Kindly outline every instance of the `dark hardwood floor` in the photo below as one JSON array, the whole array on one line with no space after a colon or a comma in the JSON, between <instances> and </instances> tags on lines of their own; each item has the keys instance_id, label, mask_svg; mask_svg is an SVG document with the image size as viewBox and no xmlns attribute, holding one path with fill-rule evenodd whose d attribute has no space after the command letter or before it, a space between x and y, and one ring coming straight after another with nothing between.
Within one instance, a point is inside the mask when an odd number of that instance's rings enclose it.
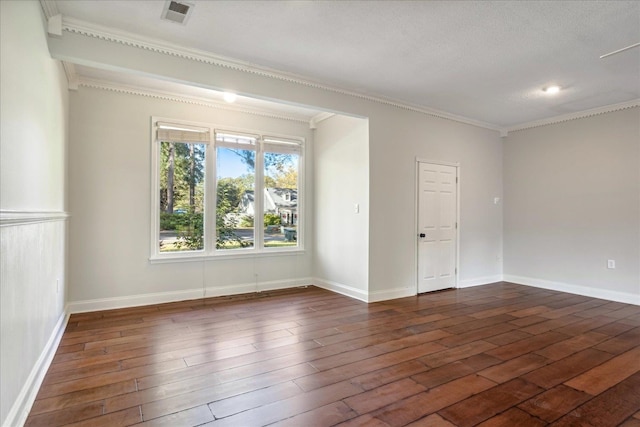
<instances>
[{"instance_id":1,"label":"dark hardwood floor","mask_svg":"<svg viewBox=\"0 0 640 427\"><path fill-rule=\"evenodd\" d=\"M560 426L640 426L640 307L506 283L498 283L479 287L446 291L368 305L315 287L73 315L26 423L30 426L116 426L140 423L162 426L332 426Z\"/></svg>"}]
</instances>

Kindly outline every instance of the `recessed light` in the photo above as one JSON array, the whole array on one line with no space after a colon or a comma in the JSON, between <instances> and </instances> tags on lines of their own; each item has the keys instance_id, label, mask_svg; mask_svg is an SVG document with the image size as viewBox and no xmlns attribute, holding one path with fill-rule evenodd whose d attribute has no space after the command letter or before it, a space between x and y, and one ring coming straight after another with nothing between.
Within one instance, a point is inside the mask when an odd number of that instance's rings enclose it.
<instances>
[{"instance_id":1,"label":"recessed light","mask_svg":"<svg viewBox=\"0 0 640 427\"><path fill-rule=\"evenodd\" d=\"M232 103L236 101L237 96L235 93L229 92L224 92L224 100L228 103Z\"/></svg>"},{"instance_id":2,"label":"recessed light","mask_svg":"<svg viewBox=\"0 0 640 427\"><path fill-rule=\"evenodd\" d=\"M560 88L561 87L553 85L555 86L549 86L542 89L546 94L557 94L560 90Z\"/></svg>"}]
</instances>

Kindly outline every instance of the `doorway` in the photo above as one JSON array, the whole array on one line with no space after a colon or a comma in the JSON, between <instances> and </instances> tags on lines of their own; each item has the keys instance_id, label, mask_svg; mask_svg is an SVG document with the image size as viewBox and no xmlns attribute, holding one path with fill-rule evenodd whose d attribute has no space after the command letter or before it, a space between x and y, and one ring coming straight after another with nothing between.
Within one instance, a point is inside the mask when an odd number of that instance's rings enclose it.
<instances>
[{"instance_id":1,"label":"doorway","mask_svg":"<svg viewBox=\"0 0 640 427\"><path fill-rule=\"evenodd\" d=\"M421 293L457 287L457 270L458 238L457 234L458 222L458 165L418 161L417 208L417 273L418 277L417 292Z\"/></svg>"}]
</instances>

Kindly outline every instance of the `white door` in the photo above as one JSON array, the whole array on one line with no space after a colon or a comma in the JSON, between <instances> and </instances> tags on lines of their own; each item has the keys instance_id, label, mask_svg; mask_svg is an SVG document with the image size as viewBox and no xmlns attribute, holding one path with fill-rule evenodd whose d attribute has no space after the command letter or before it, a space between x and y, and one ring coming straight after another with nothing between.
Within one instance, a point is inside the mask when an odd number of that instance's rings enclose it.
<instances>
[{"instance_id":1,"label":"white door","mask_svg":"<svg viewBox=\"0 0 640 427\"><path fill-rule=\"evenodd\" d=\"M456 283L457 201L457 168L453 166L418 162L418 293L426 292L455 287Z\"/></svg>"}]
</instances>

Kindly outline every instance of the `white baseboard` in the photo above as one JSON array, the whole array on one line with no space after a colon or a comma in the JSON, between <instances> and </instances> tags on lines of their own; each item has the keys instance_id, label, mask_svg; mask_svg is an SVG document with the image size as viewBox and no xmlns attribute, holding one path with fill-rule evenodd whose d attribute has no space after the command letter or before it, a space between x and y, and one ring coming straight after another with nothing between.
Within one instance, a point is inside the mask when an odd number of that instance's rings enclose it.
<instances>
[{"instance_id":1,"label":"white baseboard","mask_svg":"<svg viewBox=\"0 0 640 427\"><path fill-rule=\"evenodd\" d=\"M464 288L489 284L498 282L503 281L503 275L494 275L492 276L487 276L469 279L461 280L458 281L458 288Z\"/></svg>"},{"instance_id":2,"label":"white baseboard","mask_svg":"<svg viewBox=\"0 0 640 427\"><path fill-rule=\"evenodd\" d=\"M312 280L312 284L318 287L332 291L365 302L369 302L368 292L362 290L357 288L336 282L330 280L313 277Z\"/></svg>"},{"instance_id":3,"label":"white baseboard","mask_svg":"<svg viewBox=\"0 0 640 427\"><path fill-rule=\"evenodd\" d=\"M205 297L212 297L232 295L251 293L274 290L294 288L297 287L311 285L314 280L310 277L305 277L301 278L284 280L269 281L239 285L235 285L220 287L211 287L206 289ZM198 298L202 298L201 294Z\"/></svg>"},{"instance_id":4,"label":"white baseboard","mask_svg":"<svg viewBox=\"0 0 640 427\"><path fill-rule=\"evenodd\" d=\"M32 407L42 383L56 352L66 327L69 317L68 311L66 309L60 316L44 348L32 369L8 414L3 424L3 427L23 426Z\"/></svg>"},{"instance_id":5,"label":"white baseboard","mask_svg":"<svg viewBox=\"0 0 640 427\"><path fill-rule=\"evenodd\" d=\"M106 310L141 306L189 300L221 296L242 294L297 287L312 284L312 278L308 277L302 278L233 285L218 287L213 287L155 293L142 294L108 298L69 302L68 307L69 314Z\"/></svg>"},{"instance_id":6,"label":"white baseboard","mask_svg":"<svg viewBox=\"0 0 640 427\"><path fill-rule=\"evenodd\" d=\"M401 288L395 288L387 290L379 291L374 291L369 293L369 298L368 302L378 302L401 298L409 297L418 295L416 294L417 287L403 287Z\"/></svg>"},{"instance_id":7,"label":"white baseboard","mask_svg":"<svg viewBox=\"0 0 640 427\"><path fill-rule=\"evenodd\" d=\"M314 277L312 282L315 286L335 292L368 303L377 302L412 296L416 295L416 288L396 288L388 290L369 292L351 286L325 279Z\"/></svg>"},{"instance_id":8,"label":"white baseboard","mask_svg":"<svg viewBox=\"0 0 640 427\"><path fill-rule=\"evenodd\" d=\"M68 303L69 311L71 314L97 311L132 307L196 299L203 297L203 289L192 289L190 290L165 292L134 295L119 297L106 298L76 301L72 301Z\"/></svg>"},{"instance_id":9,"label":"white baseboard","mask_svg":"<svg viewBox=\"0 0 640 427\"><path fill-rule=\"evenodd\" d=\"M511 275L504 275L504 281L519 284L556 291L569 293L613 301L636 305L640 305L640 294L636 294L614 291L605 289L588 287L546 280L527 277Z\"/></svg>"}]
</instances>

